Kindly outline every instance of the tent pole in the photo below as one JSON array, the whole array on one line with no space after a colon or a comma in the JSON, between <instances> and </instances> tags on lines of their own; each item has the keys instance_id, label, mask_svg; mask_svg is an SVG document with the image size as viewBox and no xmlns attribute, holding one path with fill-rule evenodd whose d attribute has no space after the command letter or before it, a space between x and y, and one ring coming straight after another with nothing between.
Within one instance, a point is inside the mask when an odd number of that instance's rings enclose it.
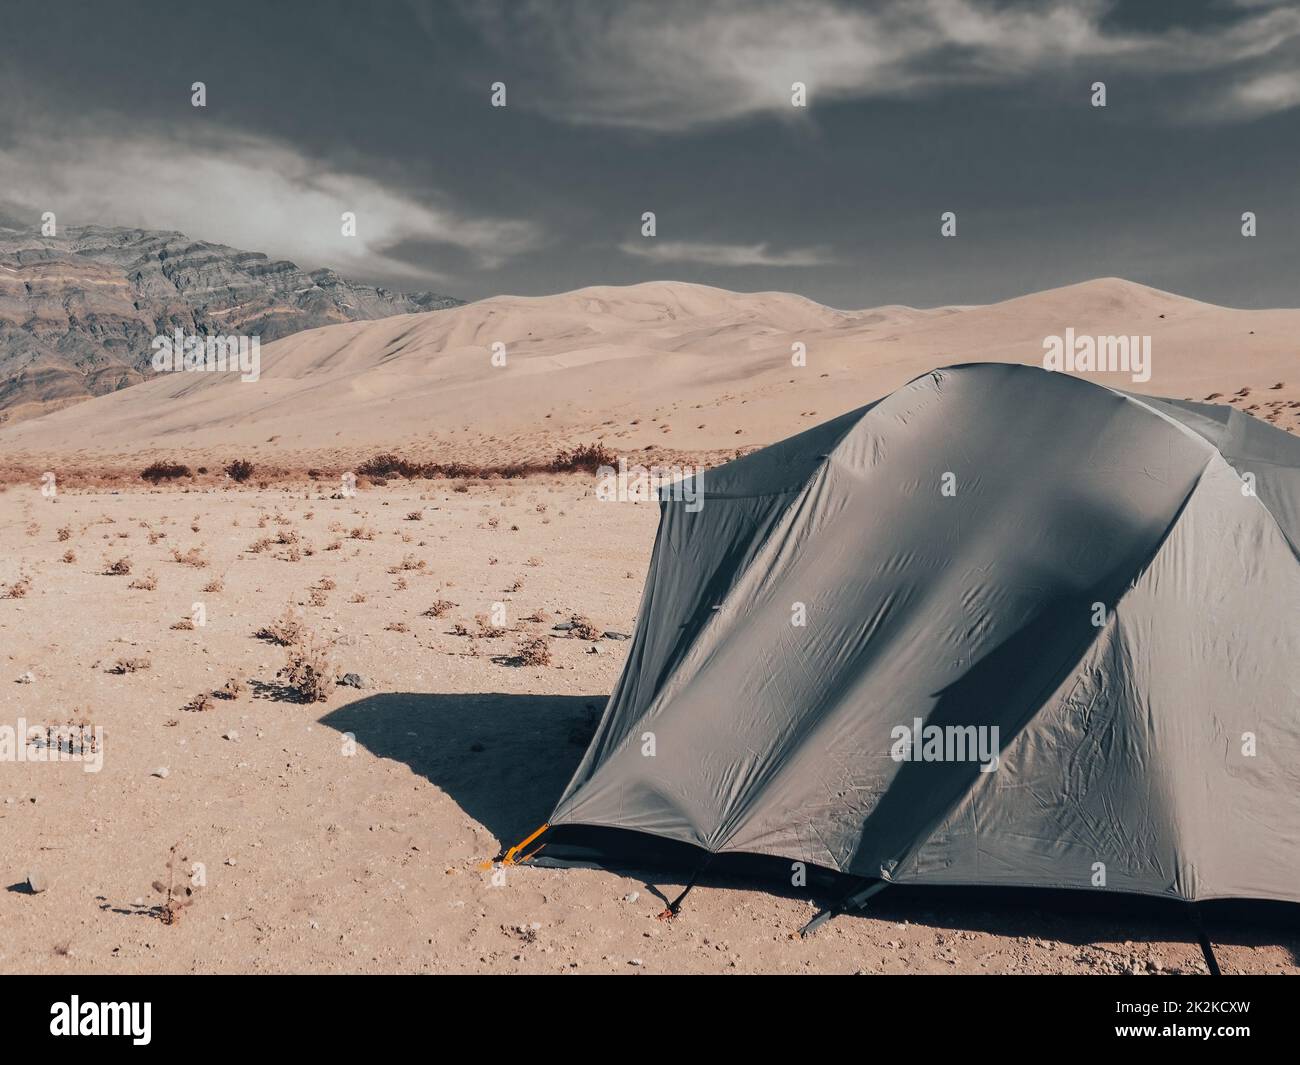
<instances>
[{"instance_id":1,"label":"tent pole","mask_svg":"<svg viewBox=\"0 0 1300 1065\"><path fill-rule=\"evenodd\" d=\"M1211 975L1220 977L1221 971L1214 953L1212 944L1205 929L1200 908L1194 903L1189 903L1189 912L1195 929L1203 955Z\"/></svg>"},{"instance_id":2,"label":"tent pole","mask_svg":"<svg viewBox=\"0 0 1300 1065\"><path fill-rule=\"evenodd\" d=\"M800 929L799 934L801 938L805 938L836 916L851 910L862 909L870 898L885 888L889 882L884 880L879 880L847 895L817 915Z\"/></svg>"}]
</instances>

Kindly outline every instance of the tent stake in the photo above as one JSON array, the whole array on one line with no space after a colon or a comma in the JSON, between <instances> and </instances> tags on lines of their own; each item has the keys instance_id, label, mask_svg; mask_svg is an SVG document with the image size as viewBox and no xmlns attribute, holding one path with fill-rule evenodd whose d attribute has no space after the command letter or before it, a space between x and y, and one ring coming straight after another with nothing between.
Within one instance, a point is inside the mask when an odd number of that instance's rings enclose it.
<instances>
[{"instance_id":1,"label":"tent stake","mask_svg":"<svg viewBox=\"0 0 1300 1065\"><path fill-rule=\"evenodd\" d=\"M681 893L661 912L656 917L660 920L671 920L677 916L682 902L693 887L699 877L711 860L712 854L707 854L697 866Z\"/></svg>"},{"instance_id":2,"label":"tent stake","mask_svg":"<svg viewBox=\"0 0 1300 1065\"><path fill-rule=\"evenodd\" d=\"M1221 971L1216 959L1211 942L1205 929L1200 908L1193 902L1189 907L1190 916L1197 933L1200 946L1211 975L1220 977Z\"/></svg>"},{"instance_id":3,"label":"tent stake","mask_svg":"<svg viewBox=\"0 0 1300 1065\"><path fill-rule=\"evenodd\" d=\"M866 887L846 896L817 915L799 930L800 938L806 938L834 917L849 910L862 909L868 900L888 885L889 881L881 880L870 884Z\"/></svg>"}]
</instances>

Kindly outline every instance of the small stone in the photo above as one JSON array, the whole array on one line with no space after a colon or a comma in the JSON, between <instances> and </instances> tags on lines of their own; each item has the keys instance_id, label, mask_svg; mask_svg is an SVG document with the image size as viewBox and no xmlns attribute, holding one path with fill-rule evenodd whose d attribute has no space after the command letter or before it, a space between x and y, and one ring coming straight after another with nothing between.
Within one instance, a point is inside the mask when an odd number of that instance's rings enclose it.
<instances>
[{"instance_id":1,"label":"small stone","mask_svg":"<svg viewBox=\"0 0 1300 1065\"><path fill-rule=\"evenodd\" d=\"M237 864L236 859L232 857L225 860L225 865L233 867Z\"/></svg>"},{"instance_id":2,"label":"small stone","mask_svg":"<svg viewBox=\"0 0 1300 1065\"><path fill-rule=\"evenodd\" d=\"M592 644L589 648L587 653L592 654L600 654L600 647L596 644Z\"/></svg>"},{"instance_id":3,"label":"small stone","mask_svg":"<svg viewBox=\"0 0 1300 1065\"><path fill-rule=\"evenodd\" d=\"M634 891L624 896L623 901L630 903L636 902L639 898L639 892Z\"/></svg>"},{"instance_id":4,"label":"small stone","mask_svg":"<svg viewBox=\"0 0 1300 1065\"><path fill-rule=\"evenodd\" d=\"M558 623L553 626L553 631L567 631L571 630L575 627L573 622L569 621Z\"/></svg>"},{"instance_id":5,"label":"small stone","mask_svg":"<svg viewBox=\"0 0 1300 1065\"><path fill-rule=\"evenodd\" d=\"M612 630L607 630L602 633L604 638L616 641L624 641L632 639L630 634L620 632Z\"/></svg>"},{"instance_id":6,"label":"small stone","mask_svg":"<svg viewBox=\"0 0 1300 1065\"><path fill-rule=\"evenodd\" d=\"M347 672L337 682L339 686L351 687L358 689L363 689L369 687L368 680L361 675L353 672Z\"/></svg>"},{"instance_id":7,"label":"small stone","mask_svg":"<svg viewBox=\"0 0 1300 1065\"><path fill-rule=\"evenodd\" d=\"M27 883L30 893L35 894L44 893L49 887L49 881L47 876L40 870L34 869L28 872Z\"/></svg>"},{"instance_id":8,"label":"small stone","mask_svg":"<svg viewBox=\"0 0 1300 1065\"><path fill-rule=\"evenodd\" d=\"M636 967L640 967L644 965L643 960L638 958L633 958L629 960L629 965Z\"/></svg>"},{"instance_id":9,"label":"small stone","mask_svg":"<svg viewBox=\"0 0 1300 1065\"><path fill-rule=\"evenodd\" d=\"M31 671L25 672L16 679L16 682L22 684L30 684L34 682L35 678Z\"/></svg>"},{"instance_id":10,"label":"small stone","mask_svg":"<svg viewBox=\"0 0 1300 1065\"><path fill-rule=\"evenodd\" d=\"M232 729L223 734L223 738L232 742L238 741L239 737L239 733L238 730Z\"/></svg>"},{"instance_id":11,"label":"small stone","mask_svg":"<svg viewBox=\"0 0 1300 1065\"><path fill-rule=\"evenodd\" d=\"M152 771L152 775L165 780L170 774L170 770L165 766L163 767L159 767Z\"/></svg>"}]
</instances>

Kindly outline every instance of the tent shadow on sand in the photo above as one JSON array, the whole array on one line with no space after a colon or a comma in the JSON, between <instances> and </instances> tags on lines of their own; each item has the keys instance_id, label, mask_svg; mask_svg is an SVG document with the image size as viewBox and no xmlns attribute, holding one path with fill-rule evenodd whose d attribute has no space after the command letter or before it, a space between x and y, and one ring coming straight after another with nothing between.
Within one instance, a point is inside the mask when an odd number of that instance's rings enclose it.
<instances>
[{"instance_id":1,"label":"tent shadow on sand","mask_svg":"<svg viewBox=\"0 0 1300 1065\"><path fill-rule=\"evenodd\" d=\"M488 693L456 694L398 692L369 695L325 715L320 723L355 737L358 744L377 756L404 763L449 796L507 847L523 838L547 818L583 756L607 695L580 696Z\"/></svg>"},{"instance_id":2,"label":"tent shadow on sand","mask_svg":"<svg viewBox=\"0 0 1300 1065\"><path fill-rule=\"evenodd\" d=\"M463 694L395 692L366 696L323 716L321 723L352 736L373 755L403 763L435 785L507 847L523 838L547 818L583 756L607 697L492 693ZM985 889L918 889L899 886L876 896L864 917L949 929L1055 940L1076 946L1102 941L1175 941L1188 938L1187 925L1180 913L1148 906L1130 896L1121 909L1110 913L1041 892L1010 892ZM1254 946L1278 943L1281 930L1273 921L1214 921L1213 937L1217 943ZM705 872L699 886L759 890L780 897L807 899L809 892L791 889L786 882ZM682 871L631 861L611 861L609 871L643 880L647 889L663 899L665 894L653 883L680 883ZM1282 941L1300 962L1300 943L1292 924ZM836 920L853 921L859 917L846 913Z\"/></svg>"}]
</instances>

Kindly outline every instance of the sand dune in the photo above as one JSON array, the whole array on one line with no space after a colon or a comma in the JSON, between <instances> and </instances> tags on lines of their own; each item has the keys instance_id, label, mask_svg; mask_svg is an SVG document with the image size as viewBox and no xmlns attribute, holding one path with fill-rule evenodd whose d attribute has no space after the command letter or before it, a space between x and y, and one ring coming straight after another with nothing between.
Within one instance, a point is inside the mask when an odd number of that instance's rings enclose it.
<instances>
[{"instance_id":1,"label":"sand dune","mask_svg":"<svg viewBox=\"0 0 1300 1065\"><path fill-rule=\"evenodd\" d=\"M0 446L16 461L56 455L98 460L158 453L219 454L247 452L264 459L356 455L381 447L455 460L504 461L548 455L556 446L599 439L616 449L705 454L764 444L871 400L935 366L974 361L1042 362L1044 337L1063 333L1150 335L1153 369L1147 382L1114 373L1085 374L1107 384L1152 394L1202 399L1215 393L1288 430L1300 425L1300 381L1293 338L1300 332L1300 309L1236 311L1109 277L976 307L833 309L787 293L740 293L676 282L594 287L548 297L498 297L444 312L328 326L296 334L263 348L260 380L248 383L229 373L175 373L0 431ZM807 366L791 365L794 344L806 346ZM494 345L504 345L507 365L493 366Z\"/></svg>"}]
</instances>

